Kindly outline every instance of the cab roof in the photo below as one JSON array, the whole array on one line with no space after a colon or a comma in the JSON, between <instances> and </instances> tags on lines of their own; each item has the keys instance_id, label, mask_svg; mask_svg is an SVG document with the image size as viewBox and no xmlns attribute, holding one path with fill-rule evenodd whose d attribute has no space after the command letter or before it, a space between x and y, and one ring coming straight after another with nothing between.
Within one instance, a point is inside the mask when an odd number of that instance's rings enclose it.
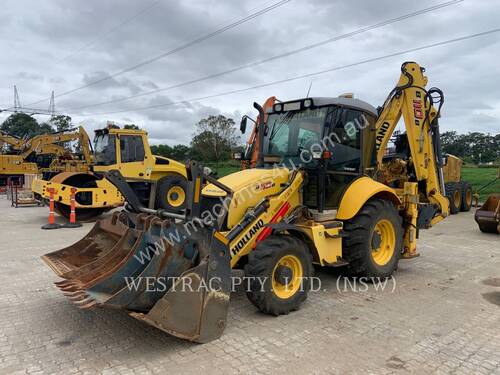
<instances>
[{"instance_id":1,"label":"cab roof","mask_svg":"<svg viewBox=\"0 0 500 375\"><path fill-rule=\"evenodd\" d=\"M310 97L306 99L312 99L314 106L318 107L323 106L330 105L334 105L356 109L359 109L371 114L376 117L379 115L376 108L370 104L364 101L354 98L343 96L337 97ZM282 103L293 102L297 100L293 100L291 101L287 101ZM304 100L303 98L299 100Z\"/></svg>"},{"instance_id":2,"label":"cab roof","mask_svg":"<svg viewBox=\"0 0 500 375\"><path fill-rule=\"evenodd\" d=\"M110 127L99 129L94 130L96 135L109 134L123 134L136 135L140 135L144 134L147 135L146 131L141 129L137 130L138 129L125 129L114 127Z\"/></svg>"}]
</instances>

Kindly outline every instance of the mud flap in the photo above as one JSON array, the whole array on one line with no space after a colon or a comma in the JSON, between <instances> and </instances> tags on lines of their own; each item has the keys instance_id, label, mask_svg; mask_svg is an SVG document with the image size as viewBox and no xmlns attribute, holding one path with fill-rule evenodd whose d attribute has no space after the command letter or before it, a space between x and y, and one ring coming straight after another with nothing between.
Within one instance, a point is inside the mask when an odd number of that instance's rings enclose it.
<instances>
[{"instance_id":1,"label":"mud flap","mask_svg":"<svg viewBox=\"0 0 500 375\"><path fill-rule=\"evenodd\" d=\"M205 343L220 337L225 329L231 290L231 272L229 251L226 239L218 234L218 232L213 232L208 257L202 260L199 265L183 273L170 289L153 307L148 314L144 314L131 312L130 315L177 337L201 343Z\"/></svg>"}]
</instances>

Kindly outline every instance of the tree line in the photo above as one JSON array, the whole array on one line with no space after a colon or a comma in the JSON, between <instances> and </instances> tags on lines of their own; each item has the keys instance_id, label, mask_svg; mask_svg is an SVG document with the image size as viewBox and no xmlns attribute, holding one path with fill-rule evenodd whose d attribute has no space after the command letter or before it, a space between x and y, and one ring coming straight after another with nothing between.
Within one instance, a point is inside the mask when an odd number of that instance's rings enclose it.
<instances>
[{"instance_id":1,"label":"tree line","mask_svg":"<svg viewBox=\"0 0 500 375\"><path fill-rule=\"evenodd\" d=\"M493 135L479 132L472 132L465 134L460 134L455 131L449 131L442 133L441 138L442 148L444 153L452 154L459 157L468 163L479 164L496 163L500 163L500 134Z\"/></svg>"},{"instance_id":2,"label":"tree line","mask_svg":"<svg viewBox=\"0 0 500 375\"><path fill-rule=\"evenodd\" d=\"M163 144L150 146L154 154L174 159L175 160L184 161L188 159L198 160L204 162L219 162L231 159L231 151L240 146L240 138L237 134L234 120L221 115L216 115L200 120L195 126L195 130L189 146L181 144L171 146Z\"/></svg>"},{"instance_id":3,"label":"tree line","mask_svg":"<svg viewBox=\"0 0 500 375\"><path fill-rule=\"evenodd\" d=\"M234 120L221 115L217 115L201 119L195 126L195 130L189 145L179 144L172 146L166 144L152 145L151 149L154 154L174 159L180 161L185 161L189 159L198 160L204 162L218 162L230 159L232 150L239 146L240 138L237 134ZM0 125L0 130L6 133L22 138L27 139L40 134L66 131L74 127L70 116L61 115L53 116L47 121L39 122L33 116L19 112L11 115ZM127 124L122 127L125 129L140 129L140 127L134 124Z\"/></svg>"},{"instance_id":4,"label":"tree line","mask_svg":"<svg viewBox=\"0 0 500 375\"><path fill-rule=\"evenodd\" d=\"M241 147L241 140L233 119L220 115L214 115L201 120L197 123L189 145L179 144L171 146L166 144L152 145L151 149L154 154L182 161L190 159L206 162L222 162L230 159L232 150ZM441 140L443 152L455 155L467 162L476 164L487 163L500 163L500 134L493 135L479 132L472 132L465 134L460 134L455 131L448 131L441 134ZM14 113L5 120L0 126L0 130L19 137L29 138L35 135L51 132L68 130L73 127L71 117L63 115L54 116L48 121L39 123L36 119L26 113ZM140 129L136 124L127 124L123 128L134 129Z\"/></svg>"}]
</instances>

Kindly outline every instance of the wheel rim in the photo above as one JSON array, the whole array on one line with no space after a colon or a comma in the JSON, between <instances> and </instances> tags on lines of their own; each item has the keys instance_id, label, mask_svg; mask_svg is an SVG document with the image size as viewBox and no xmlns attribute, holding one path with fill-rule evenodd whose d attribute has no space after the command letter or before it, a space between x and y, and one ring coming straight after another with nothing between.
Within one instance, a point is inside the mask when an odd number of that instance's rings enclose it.
<instances>
[{"instance_id":1,"label":"wheel rim","mask_svg":"<svg viewBox=\"0 0 500 375\"><path fill-rule=\"evenodd\" d=\"M472 192L469 188L466 192L466 202L467 206L473 205L472 204Z\"/></svg>"},{"instance_id":2,"label":"wheel rim","mask_svg":"<svg viewBox=\"0 0 500 375\"><path fill-rule=\"evenodd\" d=\"M168 204L174 207L178 207L182 205L185 201L185 193L181 186L175 186L171 188L170 188L167 193L167 200Z\"/></svg>"},{"instance_id":3,"label":"wheel rim","mask_svg":"<svg viewBox=\"0 0 500 375\"><path fill-rule=\"evenodd\" d=\"M300 288L303 275L303 268L299 258L293 255L285 255L276 264L272 273L272 288L276 296L282 299L287 299L293 296ZM283 276L289 276L284 280Z\"/></svg>"},{"instance_id":4,"label":"wheel rim","mask_svg":"<svg viewBox=\"0 0 500 375\"><path fill-rule=\"evenodd\" d=\"M461 195L460 190L459 192L458 190L454 192L454 203L455 207L460 207Z\"/></svg>"},{"instance_id":5,"label":"wheel rim","mask_svg":"<svg viewBox=\"0 0 500 375\"><path fill-rule=\"evenodd\" d=\"M392 258L395 251L396 237L396 232L394 226L389 220L383 219L376 224L372 237L372 252L371 250L372 257L375 263L380 266L386 265L390 260Z\"/></svg>"}]
</instances>

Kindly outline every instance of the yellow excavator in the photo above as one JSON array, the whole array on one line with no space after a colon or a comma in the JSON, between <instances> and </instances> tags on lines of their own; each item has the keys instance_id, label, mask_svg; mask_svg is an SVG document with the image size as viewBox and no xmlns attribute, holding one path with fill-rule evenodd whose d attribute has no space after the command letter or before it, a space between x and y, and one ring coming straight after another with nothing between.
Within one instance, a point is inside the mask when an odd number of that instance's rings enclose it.
<instances>
[{"instance_id":1,"label":"yellow excavator","mask_svg":"<svg viewBox=\"0 0 500 375\"><path fill-rule=\"evenodd\" d=\"M25 143L23 139L9 134L5 132L1 131L0 132L0 150L2 154L6 145L9 146L11 151L15 151L21 149Z\"/></svg>"},{"instance_id":2,"label":"yellow excavator","mask_svg":"<svg viewBox=\"0 0 500 375\"><path fill-rule=\"evenodd\" d=\"M86 237L67 248L44 255L43 259L62 280L55 284L80 308L108 307L125 309L131 316L178 337L204 343L220 337L225 327L232 284L232 269L244 269L248 298L260 311L274 315L286 314L299 308L308 295L314 265L326 267L345 267L350 275L378 278L389 278L397 268L399 260L416 258L418 231L431 227L448 216L449 206L444 189L438 120L443 102L443 93L437 88L428 89L424 68L413 62L402 64L400 80L380 109L349 95L338 97L314 97L275 103L266 114L256 102L260 120L256 135L262 148L255 167L237 172L217 180L206 174L198 163L192 161L187 168L186 209L182 213L146 207L119 170L108 171L106 178L118 188L128 202L127 209L98 222ZM391 156L386 153L387 144L401 117L404 121L408 146L405 153Z\"/></svg>"},{"instance_id":3,"label":"yellow excavator","mask_svg":"<svg viewBox=\"0 0 500 375\"><path fill-rule=\"evenodd\" d=\"M136 193L140 197L141 203L151 208L169 209L173 211L179 211L184 209L186 190L186 170L184 165L173 160L152 154L148 142L147 134L144 130L128 129L121 129L114 125L95 131L93 161L91 165L91 171L73 171L66 169L64 173L55 174L49 178L35 180L32 185L32 189L38 199L50 199L50 190L54 191L55 206L56 212L69 219L71 200L71 188L76 188L75 199L76 216L79 221L86 221L93 220L107 210L124 205L125 200L119 190L102 175L108 171L117 170L125 177Z\"/></svg>"},{"instance_id":4,"label":"yellow excavator","mask_svg":"<svg viewBox=\"0 0 500 375\"><path fill-rule=\"evenodd\" d=\"M0 185L6 186L9 179L21 183L25 174L43 174L50 177L52 175L67 170L82 171L86 171L91 162L91 153L89 139L83 127L77 129L72 129L60 132L50 133L38 135L26 140L17 140L4 138L5 143L13 144L13 149L6 153L0 154ZM72 141L79 141L81 151L83 159L77 157L66 149L63 144ZM44 156L48 156L50 160L49 165L44 165L44 162L39 160Z\"/></svg>"}]
</instances>

